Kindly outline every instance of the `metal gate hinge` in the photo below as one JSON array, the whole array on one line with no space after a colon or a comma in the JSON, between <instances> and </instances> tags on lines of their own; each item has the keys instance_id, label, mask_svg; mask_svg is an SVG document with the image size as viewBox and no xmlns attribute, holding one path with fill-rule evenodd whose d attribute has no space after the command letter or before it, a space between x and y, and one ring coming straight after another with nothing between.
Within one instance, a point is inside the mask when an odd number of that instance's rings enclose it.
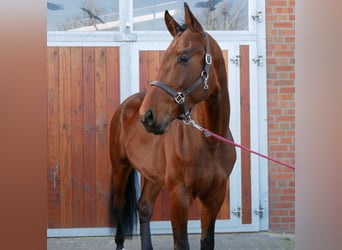
<instances>
[{"instance_id":1,"label":"metal gate hinge","mask_svg":"<svg viewBox=\"0 0 342 250\"><path fill-rule=\"evenodd\" d=\"M265 210L263 209L265 208L260 207L254 210L254 211L256 214L260 216L260 218L263 218Z\"/></svg>"},{"instance_id":2,"label":"metal gate hinge","mask_svg":"<svg viewBox=\"0 0 342 250\"><path fill-rule=\"evenodd\" d=\"M259 66L263 66L263 54L262 56L261 54L256 57L258 58L254 58L251 60Z\"/></svg>"},{"instance_id":3,"label":"metal gate hinge","mask_svg":"<svg viewBox=\"0 0 342 250\"><path fill-rule=\"evenodd\" d=\"M240 57L241 56L237 55L233 58L229 60L233 62L232 63L236 65L236 66L240 66Z\"/></svg>"},{"instance_id":4,"label":"metal gate hinge","mask_svg":"<svg viewBox=\"0 0 342 250\"><path fill-rule=\"evenodd\" d=\"M241 209L242 211L241 207L236 207L238 208L235 208L232 212L235 216L240 217L241 217Z\"/></svg>"},{"instance_id":5,"label":"metal gate hinge","mask_svg":"<svg viewBox=\"0 0 342 250\"><path fill-rule=\"evenodd\" d=\"M262 18L262 10L258 10L256 14L257 15L252 15L252 18L253 20L258 22L261 23L263 19Z\"/></svg>"}]
</instances>

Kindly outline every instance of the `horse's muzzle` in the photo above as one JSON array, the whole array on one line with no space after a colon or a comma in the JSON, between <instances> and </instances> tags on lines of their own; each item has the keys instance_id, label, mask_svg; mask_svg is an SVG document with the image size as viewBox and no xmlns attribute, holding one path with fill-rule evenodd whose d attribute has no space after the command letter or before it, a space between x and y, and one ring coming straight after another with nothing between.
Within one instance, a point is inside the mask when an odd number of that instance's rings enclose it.
<instances>
[{"instance_id":1,"label":"horse's muzzle","mask_svg":"<svg viewBox=\"0 0 342 250\"><path fill-rule=\"evenodd\" d=\"M159 125L156 121L154 112L150 109L149 109L142 115L140 115L140 120L141 122L144 126L147 132L154 133L152 134L159 135L164 134L164 133L169 122L169 119L165 118Z\"/></svg>"}]
</instances>

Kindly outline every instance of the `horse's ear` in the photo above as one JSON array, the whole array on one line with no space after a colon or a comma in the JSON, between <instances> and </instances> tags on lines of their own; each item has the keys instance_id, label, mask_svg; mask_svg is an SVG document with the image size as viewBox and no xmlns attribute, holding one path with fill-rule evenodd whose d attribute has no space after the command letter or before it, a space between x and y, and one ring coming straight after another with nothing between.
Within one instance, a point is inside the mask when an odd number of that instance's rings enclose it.
<instances>
[{"instance_id":1,"label":"horse's ear","mask_svg":"<svg viewBox=\"0 0 342 250\"><path fill-rule=\"evenodd\" d=\"M169 13L166 9L164 17L165 18L165 22L168 29L172 36L175 36L181 29L181 25L179 25Z\"/></svg>"},{"instance_id":2,"label":"horse's ear","mask_svg":"<svg viewBox=\"0 0 342 250\"><path fill-rule=\"evenodd\" d=\"M191 31L198 32L203 32L203 29L200 23L199 22L192 13L190 9L188 4L185 2L184 1L185 17L185 22L187 26Z\"/></svg>"}]
</instances>

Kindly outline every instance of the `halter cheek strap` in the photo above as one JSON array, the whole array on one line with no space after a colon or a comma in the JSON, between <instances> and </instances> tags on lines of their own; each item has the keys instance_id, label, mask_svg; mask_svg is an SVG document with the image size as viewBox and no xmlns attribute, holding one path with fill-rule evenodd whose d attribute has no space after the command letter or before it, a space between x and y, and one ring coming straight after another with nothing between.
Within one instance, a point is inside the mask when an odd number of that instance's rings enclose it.
<instances>
[{"instance_id":1,"label":"halter cheek strap","mask_svg":"<svg viewBox=\"0 0 342 250\"><path fill-rule=\"evenodd\" d=\"M190 116L191 110L186 110L185 103L185 97L189 95L191 93L203 82L204 86L203 87L204 91L208 89L209 68L212 62L212 58L210 54L210 46L209 37L207 33L205 33L206 41L206 48L204 60L204 67L201 73L199 78L188 88L181 92L178 92L174 90L164 83L159 81L153 81L149 84L152 86L156 86L162 89L172 96L177 104L179 104L182 111L182 115L178 118L182 120Z\"/></svg>"}]
</instances>

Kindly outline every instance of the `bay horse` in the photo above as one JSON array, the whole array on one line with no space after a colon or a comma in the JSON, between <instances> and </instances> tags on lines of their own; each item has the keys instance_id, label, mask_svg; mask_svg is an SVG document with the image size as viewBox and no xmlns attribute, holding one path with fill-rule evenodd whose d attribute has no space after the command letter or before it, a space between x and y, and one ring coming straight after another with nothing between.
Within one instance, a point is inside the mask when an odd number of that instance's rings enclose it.
<instances>
[{"instance_id":1,"label":"bay horse","mask_svg":"<svg viewBox=\"0 0 342 250\"><path fill-rule=\"evenodd\" d=\"M214 237L215 221L226 194L227 180L233 168L236 157L235 147L225 144L213 138L207 138L190 126L186 126L183 122L192 119L213 132L232 140L232 136L229 126L230 109L225 62L220 48L216 41L205 31L192 13L186 2L184 6L185 24L178 24L169 13L165 10L165 23L173 39L166 51L155 81L151 82L146 91L135 94L127 98L119 107L113 116L110 126L110 154L113 170L113 215L116 226L115 241L118 249L124 249L124 241L125 235L131 234L138 214L140 225L141 249L153 249L150 231L150 224L154 203L163 185L170 195L170 211L174 245L174 249L189 249L187 230L188 211L195 198L199 198L201 205L201 249L214 249ZM138 170L143 178L143 185L140 197L137 202L137 179L136 170Z\"/></svg>"}]
</instances>

